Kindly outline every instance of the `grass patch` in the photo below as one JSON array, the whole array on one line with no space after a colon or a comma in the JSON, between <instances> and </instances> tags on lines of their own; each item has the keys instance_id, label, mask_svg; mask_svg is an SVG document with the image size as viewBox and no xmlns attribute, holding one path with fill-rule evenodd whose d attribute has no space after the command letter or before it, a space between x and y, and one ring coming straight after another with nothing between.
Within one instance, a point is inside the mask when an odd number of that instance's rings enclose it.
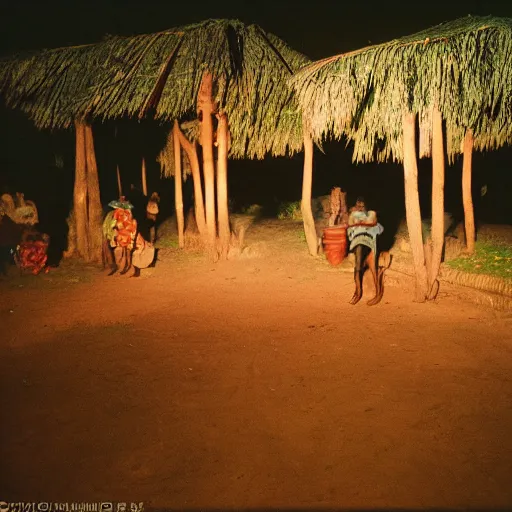
<instances>
[{"instance_id":1,"label":"grass patch","mask_svg":"<svg viewBox=\"0 0 512 512\"><path fill-rule=\"evenodd\" d=\"M488 275L505 279L512 279L512 246L501 243L493 243L488 241L476 242L474 255L468 256L462 256L446 263L446 265L457 270L471 273Z\"/></svg>"},{"instance_id":2,"label":"grass patch","mask_svg":"<svg viewBox=\"0 0 512 512\"><path fill-rule=\"evenodd\" d=\"M162 248L166 249L171 248L177 248L179 247L178 236L176 235L167 235L158 239L156 246L158 248Z\"/></svg>"},{"instance_id":3,"label":"grass patch","mask_svg":"<svg viewBox=\"0 0 512 512\"><path fill-rule=\"evenodd\" d=\"M302 220L301 203L299 200L294 202L288 202L280 203L277 213L277 217L279 220L283 220L287 219L292 220Z\"/></svg>"}]
</instances>

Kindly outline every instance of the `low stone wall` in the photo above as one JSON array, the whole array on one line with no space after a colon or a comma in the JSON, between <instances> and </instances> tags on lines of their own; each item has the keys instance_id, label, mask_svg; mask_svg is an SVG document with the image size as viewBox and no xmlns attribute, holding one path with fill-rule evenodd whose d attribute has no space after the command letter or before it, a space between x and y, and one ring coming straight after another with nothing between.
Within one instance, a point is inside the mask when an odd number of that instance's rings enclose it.
<instances>
[{"instance_id":1,"label":"low stone wall","mask_svg":"<svg viewBox=\"0 0 512 512\"><path fill-rule=\"evenodd\" d=\"M442 266L440 274L441 280L454 284L475 288L479 290L504 296L512 299L512 282L495 277L481 274L476 274L459 271L443 266Z\"/></svg>"},{"instance_id":2,"label":"low stone wall","mask_svg":"<svg viewBox=\"0 0 512 512\"><path fill-rule=\"evenodd\" d=\"M475 303L488 305L500 311L512 311L512 284L510 281L486 275L469 273L457 271L442 264L439 277L439 282L450 284L472 293L466 293L465 297ZM412 279L414 278L414 269L411 262L404 261L404 258L394 257L390 269L386 272L392 275L397 273L407 276Z\"/></svg>"}]
</instances>

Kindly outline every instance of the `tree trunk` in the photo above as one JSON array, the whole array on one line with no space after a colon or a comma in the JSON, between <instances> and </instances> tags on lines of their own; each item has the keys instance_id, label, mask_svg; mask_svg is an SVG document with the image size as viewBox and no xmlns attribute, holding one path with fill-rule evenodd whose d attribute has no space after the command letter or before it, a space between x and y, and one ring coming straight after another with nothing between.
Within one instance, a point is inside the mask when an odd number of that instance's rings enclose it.
<instances>
[{"instance_id":1,"label":"tree trunk","mask_svg":"<svg viewBox=\"0 0 512 512\"><path fill-rule=\"evenodd\" d=\"M215 198L215 174L213 150L213 129L212 116L213 112L212 91L212 75L209 73L205 73L202 80L198 98L198 110L201 114L200 131L200 136L202 148L203 162L203 167L205 186L206 222L208 244L211 251L215 251L216 231ZM213 254L214 258L217 256Z\"/></svg>"},{"instance_id":2,"label":"tree trunk","mask_svg":"<svg viewBox=\"0 0 512 512\"><path fill-rule=\"evenodd\" d=\"M85 131L85 127L83 123L75 122L76 138L75 169L74 198L74 211L76 227L77 249L78 256L87 260L89 249L87 223L88 214L87 207L87 189L86 166Z\"/></svg>"},{"instance_id":3,"label":"tree trunk","mask_svg":"<svg viewBox=\"0 0 512 512\"><path fill-rule=\"evenodd\" d=\"M473 254L475 250L475 224L473 203L472 196L472 162L473 140L473 134L471 130L468 130L465 135L463 151L463 160L462 189L465 223L465 234L467 250L468 253Z\"/></svg>"},{"instance_id":4,"label":"tree trunk","mask_svg":"<svg viewBox=\"0 0 512 512\"><path fill-rule=\"evenodd\" d=\"M217 196L218 222L220 249L220 257L227 260L230 238L229 211L228 206L228 189L227 182L228 160L228 124L227 115L225 113L218 115L217 137L218 147L217 174Z\"/></svg>"},{"instance_id":5,"label":"tree trunk","mask_svg":"<svg viewBox=\"0 0 512 512\"><path fill-rule=\"evenodd\" d=\"M195 218L198 230L201 236L206 236L206 229L204 203L201 179L200 170L200 166L197 151L197 144L189 142L178 127L178 132L181 145L187 154L190 163L194 189L194 206Z\"/></svg>"},{"instance_id":6,"label":"tree trunk","mask_svg":"<svg viewBox=\"0 0 512 512\"><path fill-rule=\"evenodd\" d=\"M439 287L438 277L440 268L444 243L444 190L445 172L444 149L442 118L441 113L436 107L433 112L432 157L432 224L431 228L432 250L429 267L428 268L429 275L428 284L429 288L428 299L433 300L437 295Z\"/></svg>"},{"instance_id":7,"label":"tree trunk","mask_svg":"<svg viewBox=\"0 0 512 512\"><path fill-rule=\"evenodd\" d=\"M312 210L311 202L312 184L313 162L313 143L311 137L308 135L304 135L304 156L303 179L301 209L304 226L304 230L309 251L311 255L316 256L318 252L318 241Z\"/></svg>"},{"instance_id":8,"label":"tree trunk","mask_svg":"<svg viewBox=\"0 0 512 512\"><path fill-rule=\"evenodd\" d=\"M147 175L145 158L143 156L142 161L142 167L141 172L142 176L141 177L142 185L142 189L143 195L147 197L148 196L147 187Z\"/></svg>"},{"instance_id":9,"label":"tree trunk","mask_svg":"<svg viewBox=\"0 0 512 512\"><path fill-rule=\"evenodd\" d=\"M178 133L179 129L178 122L175 121L173 129L174 156L175 164L175 204L179 247L184 249L184 220L183 203L182 180L181 151L181 146Z\"/></svg>"},{"instance_id":10,"label":"tree trunk","mask_svg":"<svg viewBox=\"0 0 512 512\"><path fill-rule=\"evenodd\" d=\"M100 190L98 173L92 128L90 125L85 125L86 168L86 172L88 207L88 223L89 245L88 261L101 263L102 259L102 226L103 214L100 196Z\"/></svg>"},{"instance_id":11,"label":"tree trunk","mask_svg":"<svg viewBox=\"0 0 512 512\"><path fill-rule=\"evenodd\" d=\"M415 114L406 112L403 116L403 134L404 174L406 217L410 241L413 257L416 280L415 300L423 303L426 299L428 291L427 274L426 270L422 234L422 227L418 188L418 174L416 152L416 143Z\"/></svg>"}]
</instances>

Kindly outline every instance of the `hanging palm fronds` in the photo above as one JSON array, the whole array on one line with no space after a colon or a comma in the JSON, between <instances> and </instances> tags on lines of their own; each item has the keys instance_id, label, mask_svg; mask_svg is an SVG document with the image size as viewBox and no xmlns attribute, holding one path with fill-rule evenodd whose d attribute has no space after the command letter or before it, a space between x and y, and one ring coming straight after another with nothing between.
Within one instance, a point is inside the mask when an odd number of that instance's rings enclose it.
<instances>
[{"instance_id":1,"label":"hanging palm fronds","mask_svg":"<svg viewBox=\"0 0 512 512\"><path fill-rule=\"evenodd\" d=\"M386 43L331 57L308 65L294 75L289 82L295 89L304 118L311 127L312 136L317 140L330 137L338 139L344 136L354 143L353 161L363 162L370 161L403 160L401 119L404 109L418 114L420 121L420 156L429 156L431 151L431 119L433 108L438 107L445 121L448 135L447 150L450 158L461 152L462 144L467 129L473 130L476 149L483 150L497 148L512 141L512 19L504 18L468 16Z\"/></svg>"},{"instance_id":2,"label":"hanging palm fronds","mask_svg":"<svg viewBox=\"0 0 512 512\"><path fill-rule=\"evenodd\" d=\"M280 155L292 154L303 148L301 115L292 90L287 87L287 79L310 60L290 48L278 38L255 25L246 25L236 20L208 20L204 22L153 34L128 37L110 37L97 44L49 50L23 57L19 57L0 63L0 94L4 95L9 106L23 109L40 128L70 127L75 120L94 119L107 120L126 116L142 117L150 113L162 121L194 117L200 85L204 72L211 73L214 83L214 94L217 110L228 114L231 133L230 157L264 158L265 154Z\"/></svg>"},{"instance_id":3,"label":"hanging palm fronds","mask_svg":"<svg viewBox=\"0 0 512 512\"><path fill-rule=\"evenodd\" d=\"M168 135L166 144L159 154L157 160L160 164L162 177L173 177L175 174L174 137L172 129ZM189 159L186 153L182 151L182 177L185 182L191 173L191 168Z\"/></svg>"}]
</instances>

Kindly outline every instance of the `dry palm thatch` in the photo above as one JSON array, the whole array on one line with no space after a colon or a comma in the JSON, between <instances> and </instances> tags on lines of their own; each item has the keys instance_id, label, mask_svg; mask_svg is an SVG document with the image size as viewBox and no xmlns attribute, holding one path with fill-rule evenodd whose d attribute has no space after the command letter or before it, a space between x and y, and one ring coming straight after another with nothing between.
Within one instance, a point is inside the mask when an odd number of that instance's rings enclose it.
<instances>
[{"instance_id":1,"label":"dry palm thatch","mask_svg":"<svg viewBox=\"0 0 512 512\"><path fill-rule=\"evenodd\" d=\"M418 114L420 125L420 156L429 156L431 152L432 111L437 107L446 123L447 133L447 150L450 158L460 152L466 130L473 129L476 148L482 150L496 148L512 141L512 19L504 18L469 16L436 26L410 36L318 61L300 70L290 81L296 92L304 118L310 124L313 137L318 140L332 136L339 139L344 135L354 143L354 161L403 161L402 134L402 113L408 111Z\"/></svg>"},{"instance_id":2,"label":"dry palm thatch","mask_svg":"<svg viewBox=\"0 0 512 512\"><path fill-rule=\"evenodd\" d=\"M173 177L175 174L175 162L174 139L173 131L171 130L168 135L166 144L159 154L156 160L160 163L161 173L162 177ZM191 167L189 159L185 151L182 154L182 161L181 165L182 169L182 177L185 182L190 174L191 176Z\"/></svg>"},{"instance_id":3,"label":"dry palm thatch","mask_svg":"<svg viewBox=\"0 0 512 512\"><path fill-rule=\"evenodd\" d=\"M303 145L301 117L292 91L287 86L287 79L310 60L256 25L248 26L236 20L208 20L201 23L152 34L129 37L110 37L97 44L44 51L28 57L11 59L0 64L0 91L6 98L8 105L22 108L40 128L70 127L74 120L97 119L111 119L127 116L142 117L150 113L162 121L194 117L200 85L204 72L212 73L214 81L214 93L217 109L228 114L231 134L230 157L263 158L265 154L286 155L301 150Z\"/></svg>"}]
</instances>

